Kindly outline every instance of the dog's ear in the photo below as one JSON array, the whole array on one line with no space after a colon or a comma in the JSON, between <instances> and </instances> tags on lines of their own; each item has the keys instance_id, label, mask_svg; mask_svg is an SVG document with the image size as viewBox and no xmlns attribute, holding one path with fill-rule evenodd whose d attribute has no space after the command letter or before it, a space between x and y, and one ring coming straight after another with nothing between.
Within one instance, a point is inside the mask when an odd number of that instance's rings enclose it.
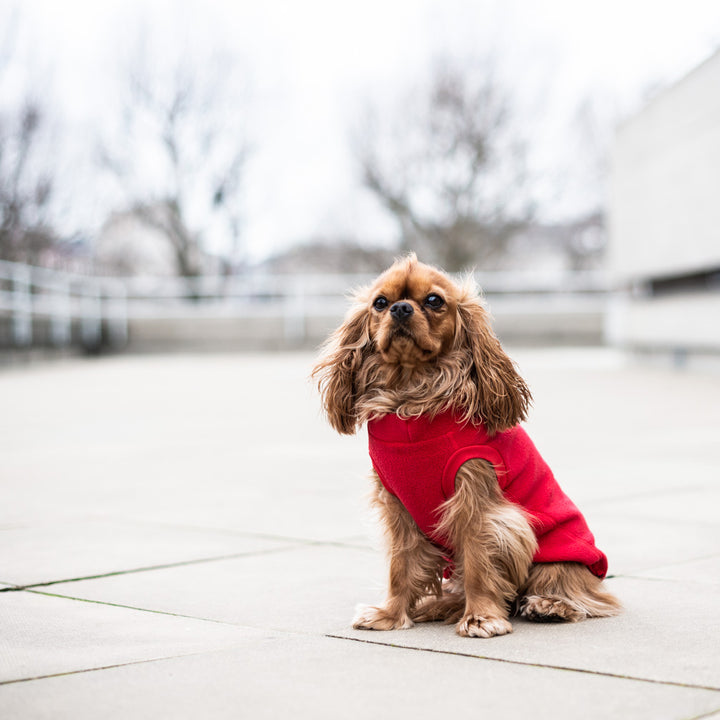
<instances>
[{"instance_id":1,"label":"dog's ear","mask_svg":"<svg viewBox=\"0 0 720 720\"><path fill-rule=\"evenodd\" d=\"M316 380L326 414L332 427L342 434L354 434L357 425L356 402L357 397L356 378L370 344L368 303L359 294L343 323L328 339L324 347L324 352L312 371L312 377Z\"/></svg>"},{"instance_id":2,"label":"dog's ear","mask_svg":"<svg viewBox=\"0 0 720 720\"><path fill-rule=\"evenodd\" d=\"M472 362L471 381L467 399L475 417L480 416L490 434L510 428L526 418L528 407L532 399L529 388L518 373L513 362L503 350L491 327L489 315L474 292L468 289L458 303L458 320L455 342L456 350L469 353Z\"/></svg>"}]
</instances>

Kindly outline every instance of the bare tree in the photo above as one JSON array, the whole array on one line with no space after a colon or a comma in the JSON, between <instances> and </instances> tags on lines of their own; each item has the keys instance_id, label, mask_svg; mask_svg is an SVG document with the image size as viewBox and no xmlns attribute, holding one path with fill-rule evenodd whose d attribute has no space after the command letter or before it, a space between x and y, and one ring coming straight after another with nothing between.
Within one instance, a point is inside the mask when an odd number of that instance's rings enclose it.
<instances>
[{"instance_id":1,"label":"bare tree","mask_svg":"<svg viewBox=\"0 0 720 720\"><path fill-rule=\"evenodd\" d=\"M607 239L605 209L607 202L607 187L611 149L616 128L629 111L627 107L623 110L616 95L598 88L580 99L571 120L567 135L565 166L559 168L559 176L556 182L559 193L576 208L572 218L564 223L564 232L559 233L570 268L577 270L590 269L597 266L603 255Z\"/></svg>"},{"instance_id":2,"label":"bare tree","mask_svg":"<svg viewBox=\"0 0 720 720\"><path fill-rule=\"evenodd\" d=\"M38 263L47 249L53 245L55 237L49 225L48 212L53 186L52 176L43 157L43 131L46 124L46 117L40 104L27 93L20 103L9 102L6 95L6 69L11 60L17 17L13 15L3 29L0 41L0 146L0 259Z\"/></svg>"},{"instance_id":3,"label":"bare tree","mask_svg":"<svg viewBox=\"0 0 720 720\"><path fill-rule=\"evenodd\" d=\"M478 70L466 69L445 62L437 65L431 75L429 85L405 100L397 111L392 127L371 119L360 134L356 147L364 183L399 223L402 248L413 249L449 270L458 270L476 264L489 265L504 253L511 236L530 219L531 205L524 190L524 147L513 135L509 100L496 81L488 63Z\"/></svg>"},{"instance_id":4,"label":"bare tree","mask_svg":"<svg viewBox=\"0 0 720 720\"><path fill-rule=\"evenodd\" d=\"M145 225L158 231L171 245L178 275L193 277L202 274L204 257L211 228L224 234L226 253L229 262L238 251L241 220L240 186L248 155L248 144L231 98L219 80L230 76L227 58L223 58L220 68L181 59L166 73L155 71L145 52L139 50L128 74L126 99L122 113L122 126L113 141L103 140L101 154L103 164L112 171L121 184L129 208Z\"/></svg>"}]
</instances>

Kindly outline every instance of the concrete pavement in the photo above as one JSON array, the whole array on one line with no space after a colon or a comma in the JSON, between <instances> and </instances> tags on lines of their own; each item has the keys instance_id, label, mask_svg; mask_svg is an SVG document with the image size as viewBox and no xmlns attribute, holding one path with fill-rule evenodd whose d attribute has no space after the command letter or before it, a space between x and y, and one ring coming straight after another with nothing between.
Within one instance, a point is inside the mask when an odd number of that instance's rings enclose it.
<instances>
[{"instance_id":1,"label":"concrete pavement","mask_svg":"<svg viewBox=\"0 0 720 720\"><path fill-rule=\"evenodd\" d=\"M540 625L514 620L514 634L489 640L458 638L450 627L433 624L390 633L356 632L349 627L355 604L381 599L385 574L377 535L366 507L368 461L364 437L338 438L319 416L319 402L307 380L313 355L185 355L72 360L0 371L0 718L429 718L445 712L491 718L720 718L720 638L716 595L720 581L720 374L674 371L629 364L612 352L600 350L536 350L513 353L536 396L528 430L562 484L584 512L611 565L608 585L626 605L622 616L572 625Z\"/></svg>"}]
</instances>

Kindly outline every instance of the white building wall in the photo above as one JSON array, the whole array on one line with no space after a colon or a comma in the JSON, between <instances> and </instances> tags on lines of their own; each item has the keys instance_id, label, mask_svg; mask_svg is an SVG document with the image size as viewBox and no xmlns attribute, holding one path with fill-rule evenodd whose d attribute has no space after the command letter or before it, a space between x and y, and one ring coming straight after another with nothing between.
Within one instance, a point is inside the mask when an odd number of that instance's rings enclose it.
<instances>
[{"instance_id":1,"label":"white building wall","mask_svg":"<svg viewBox=\"0 0 720 720\"><path fill-rule=\"evenodd\" d=\"M672 275L700 270L710 265L720 266L720 53L717 53L676 85L655 98L645 109L618 130L612 158L610 221L610 264L615 277L623 279L638 277Z\"/></svg>"},{"instance_id":2,"label":"white building wall","mask_svg":"<svg viewBox=\"0 0 720 720\"><path fill-rule=\"evenodd\" d=\"M609 269L615 285L619 289L651 287L648 282L697 273L720 271L720 55L719 51L678 83L655 98L638 114L618 130L612 154L609 218ZM610 341L627 346L676 349L720 349L719 316L720 289L702 288L698 292L672 294L662 297L638 293L620 296L611 315L608 331Z\"/></svg>"}]
</instances>

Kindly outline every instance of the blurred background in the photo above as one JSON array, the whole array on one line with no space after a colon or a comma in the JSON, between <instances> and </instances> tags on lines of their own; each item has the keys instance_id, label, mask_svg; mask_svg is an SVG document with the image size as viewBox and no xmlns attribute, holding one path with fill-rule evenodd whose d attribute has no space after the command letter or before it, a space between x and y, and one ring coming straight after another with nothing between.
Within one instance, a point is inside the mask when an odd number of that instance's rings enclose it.
<instances>
[{"instance_id":1,"label":"blurred background","mask_svg":"<svg viewBox=\"0 0 720 720\"><path fill-rule=\"evenodd\" d=\"M205 0L100 2L27 0L0 7L0 359L20 362L46 354L311 348L343 317L347 290L370 279L400 254L410 250L451 272L474 272L488 299L501 340L528 345L613 345L638 353L668 356L676 363L720 355L720 91L720 5L712 0L608 2L595 6L563 0L367 0L363 3Z\"/></svg>"}]
</instances>

